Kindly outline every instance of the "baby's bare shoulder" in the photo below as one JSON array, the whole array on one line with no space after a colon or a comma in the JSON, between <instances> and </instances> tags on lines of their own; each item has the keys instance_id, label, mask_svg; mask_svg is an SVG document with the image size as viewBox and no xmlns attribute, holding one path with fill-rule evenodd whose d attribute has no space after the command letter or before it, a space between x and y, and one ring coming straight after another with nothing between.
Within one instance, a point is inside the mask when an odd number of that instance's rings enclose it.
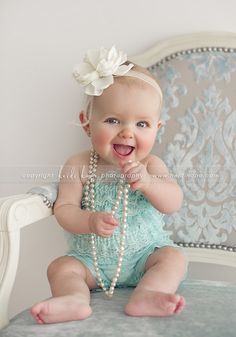
<instances>
[{"instance_id":1,"label":"baby's bare shoulder","mask_svg":"<svg viewBox=\"0 0 236 337\"><path fill-rule=\"evenodd\" d=\"M59 192L58 197L54 209L57 209L59 206L67 204L78 206L80 203L82 196L82 177L83 167L88 163L89 159L89 150L81 153L75 154L68 158L65 163L60 173L60 177Z\"/></svg>"},{"instance_id":2,"label":"baby's bare shoulder","mask_svg":"<svg viewBox=\"0 0 236 337\"><path fill-rule=\"evenodd\" d=\"M150 154L147 159L147 166L149 173L160 173L160 172L164 173L168 172L168 170L165 164L162 159L155 155L151 154Z\"/></svg>"},{"instance_id":3,"label":"baby's bare shoulder","mask_svg":"<svg viewBox=\"0 0 236 337\"><path fill-rule=\"evenodd\" d=\"M81 180L81 177L84 170L88 165L90 152L89 151L85 151L80 153L75 154L68 158L63 166L61 171L61 175L60 175L63 180L63 182L67 179L73 177L73 179L77 182Z\"/></svg>"}]
</instances>

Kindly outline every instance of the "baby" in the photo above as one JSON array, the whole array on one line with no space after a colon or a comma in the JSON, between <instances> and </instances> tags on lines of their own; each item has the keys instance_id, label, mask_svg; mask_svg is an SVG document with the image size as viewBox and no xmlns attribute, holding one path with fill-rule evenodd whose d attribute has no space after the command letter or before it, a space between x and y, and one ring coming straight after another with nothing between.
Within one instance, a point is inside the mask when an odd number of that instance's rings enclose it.
<instances>
[{"instance_id":1,"label":"baby","mask_svg":"<svg viewBox=\"0 0 236 337\"><path fill-rule=\"evenodd\" d=\"M75 68L74 75L77 81L84 86L88 99L87 106L80 114L80 121L92 144L92 150L77 154L68 159L63 169L59 186L59 193L54 208L54 213L58 222L68 233L69 250L65 256L58 258L49 265L48 276L53 298L34 305L30 311L38 323L51 323L85 319L93 313L90 304L90 289L101 287L110 298L117 287L134 286L135 288L124 309L125 313L132 316L167 316L180 313L186 302L176 291L186 271L186 263L184 254L173 242L163 227L163 216L177 211L181 206L183 196L180 187L170 176L166 167L162 160L151 153L158 130L161 126L160 115L162 100L161 90L155 78L144 68L128 62L125 54L113 47L109 50L102 48L98 51L91 50L87 52L84 62Z\"/></svg>"}]
</instances>

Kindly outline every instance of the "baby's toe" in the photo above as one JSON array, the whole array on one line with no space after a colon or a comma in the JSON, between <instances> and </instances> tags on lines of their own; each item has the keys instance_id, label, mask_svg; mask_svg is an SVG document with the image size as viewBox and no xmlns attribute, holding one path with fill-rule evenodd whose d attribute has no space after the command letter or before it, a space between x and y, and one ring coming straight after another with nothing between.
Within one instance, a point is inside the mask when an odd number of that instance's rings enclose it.
<instances>
[{"instance_id":1,"label":"baby's toe","mask_svg":"<svg viewBox=\"0 0 236 337\"><path fill-rule=\"evenodd\" d=\"M31 308L31 311L30 309L31 314L37 323L42 324L44 324L45 323L41 317L41 315L40 314L43 308L43 304L41 303L39 303L35 305Z\"/></svg>"},{"instance_id":2,"label":"baby's toe","mask_svg":"<svg viewBox=\"0 0 236 337\"><path fill-rule=\"evenodd\" d=\"M175 309L175 313L178 314L182 311L184 307L186 302L185 301L184 297L180 296L179 302L177 304Z\"/></svg>"}]
</instances>

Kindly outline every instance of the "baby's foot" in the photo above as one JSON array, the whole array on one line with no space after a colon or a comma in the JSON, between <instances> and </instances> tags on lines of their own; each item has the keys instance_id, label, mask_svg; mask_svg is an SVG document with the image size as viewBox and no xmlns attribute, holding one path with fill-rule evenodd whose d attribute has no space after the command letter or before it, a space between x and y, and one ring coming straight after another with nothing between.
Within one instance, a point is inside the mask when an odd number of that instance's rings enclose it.
<instances>
[{"instance_id":1,"label":"baby's foot","mask_svg":"<svg viewBox=\"0 0 236 337\"><path fill-rule=\"evenodd\" d=\"M78 320L82 320L90 316L92 312L91 308L88 303L83 300L79 299L75 296L63 296L61 297L55 297L45 301L39 303L35 305L31 308L31 313L37 323L41 324L48 323L55 323L69 321Z\"/></svg>"},{"instance_id":2,"label":"baby's foot","mask_svg":"<svg viewBox=\"0 0 236 337\"><path fill-rule=\"evenodd\" d=\"M125 308L126 315L135 316L169 316L175 314L179 314L183 309L185 304L185 300L182 296L175 294L169 294L160 292L145 290L136 290L132 295L128 303Z\"/></svg>"}]
</instances>

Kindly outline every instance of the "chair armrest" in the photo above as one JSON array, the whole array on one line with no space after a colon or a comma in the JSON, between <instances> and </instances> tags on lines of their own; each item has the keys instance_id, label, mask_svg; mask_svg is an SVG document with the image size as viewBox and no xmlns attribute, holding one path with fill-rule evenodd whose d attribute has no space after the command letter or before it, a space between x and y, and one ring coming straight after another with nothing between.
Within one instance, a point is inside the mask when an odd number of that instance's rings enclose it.
<instances>
[{"instance_id":1,"label":"chair armrest","mask_svg":"<svg viewBox=\"0 0 236 337\"><path fill-rule=\"evenodd\" d=\"M20 229L26 226L36 222L53 214L52 209L47 207L43 202L42 197L38 195L24 194L7 197L0 199L0 301L1 305L0 316L0 329L9 322L8 315L8 307L10 295L14 284L19 258L20 238Z\"/></svg>"},{"instance_id":2,"label":"chair armrest","mask_svg":"<svg viewBox=\"0 0 236 337\"><path fill-rule=\"evenodd\" d=\"M0 199L0 232L10 232L19 230L21 228L36 222L53 214L52 209L45 206L43 202L42 197L38 195L22 194Z\"/></svg>"}]
</instances>

